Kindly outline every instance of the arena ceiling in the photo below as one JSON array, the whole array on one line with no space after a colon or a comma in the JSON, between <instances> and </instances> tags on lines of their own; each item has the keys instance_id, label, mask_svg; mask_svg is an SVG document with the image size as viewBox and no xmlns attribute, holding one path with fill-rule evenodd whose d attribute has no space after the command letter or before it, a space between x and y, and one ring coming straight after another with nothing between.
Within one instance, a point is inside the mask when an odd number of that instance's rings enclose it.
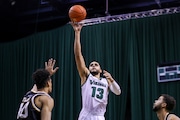
<instances>
[{"instance_id":1,"label":"arena ceiling","mask_svg":"<svg viewBox=\"0 0 180 120\"><path fill-rule=\"evenodd\" d=\"M176 7L180 6L180 0L1 0L0 3L1 25L0 23L1 33L1 39L0 41L5 42L14 40L42 31L50 30L59 27L68 23L69 22L68 11L71 6L75 4L79 4L83 5L86 9L87 11L87 19L92 18L103 17L109 15L116 15L137 12L144 11L154 9L160 9L165 8Z\"/></svg>"}]
</instances>

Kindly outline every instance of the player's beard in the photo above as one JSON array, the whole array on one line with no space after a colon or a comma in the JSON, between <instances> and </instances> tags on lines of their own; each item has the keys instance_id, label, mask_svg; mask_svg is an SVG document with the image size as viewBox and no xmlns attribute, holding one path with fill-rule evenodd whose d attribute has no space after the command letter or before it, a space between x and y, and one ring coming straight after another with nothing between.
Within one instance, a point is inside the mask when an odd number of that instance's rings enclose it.
<instances>
[{"instance_id":1,"label":"player's beard","mask_svg":"<svg viewBox=\"0 0 180 120\"><path fill-rule=\"evenodd\" d=\"M156 112L160 110L161 108L161 104L153 107L153 111Z\"/></svg>"},{"instance_id":2,"label":"player's beard","mask_svg":"<svg viewBox=\"0 0 180 120\"><path fill-rule=\"evenodd\" d=\"M98 74L98 72L97 72L89 72L94 76Z\"/></svg>"}]
</instances>

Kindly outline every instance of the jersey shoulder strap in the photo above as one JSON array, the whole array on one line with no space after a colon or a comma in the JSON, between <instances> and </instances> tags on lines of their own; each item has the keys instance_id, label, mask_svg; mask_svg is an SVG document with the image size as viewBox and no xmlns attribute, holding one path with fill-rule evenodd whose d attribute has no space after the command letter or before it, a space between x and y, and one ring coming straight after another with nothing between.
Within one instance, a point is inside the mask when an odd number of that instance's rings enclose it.
<instances>
[{"instance_id":1,"label":"jersey shoulder strap","mask_svg":"<svg viewBox=\"0 0 180 120\"><path fill-rule=\"evenodd\" d=\"M171 113L168 113L165 120L169 120L167 119L170 114Z\"/></svg>"},{"instance_id":2,"label":"jersey shoulder strap","mask_svg":"<svg viewBox=\"0 0 180 120\"><path fill-rule=\"evenodd\" d=\"M37 91L33 97L32 95L31 102L33 107L36 111L40 112L42 110L36 106L35 102L35 98L38 96L43 96L44 95L50 97L50 95L44 92L41 92Z\"/></svg>"}]
</instances>

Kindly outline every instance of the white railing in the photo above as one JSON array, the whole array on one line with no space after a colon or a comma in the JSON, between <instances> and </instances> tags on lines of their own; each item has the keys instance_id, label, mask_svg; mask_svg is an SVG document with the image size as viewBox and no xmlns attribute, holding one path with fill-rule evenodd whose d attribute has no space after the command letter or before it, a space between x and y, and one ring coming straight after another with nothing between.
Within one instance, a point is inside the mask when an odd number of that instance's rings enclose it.
<instances>
[{"instance_id":1,"label":"white railing","mask_svg":"<svg viewBox=\"0 0 180 120\"><path fill-rule=\"evenodd\" d=\"M180 13L180 7L171 7L173 8L169 8L159 9L151 10L140 12L131 13L118 15L109 16L101 17L96 18L86 19L80 22L84 24L84 26L90 25L103 23L108 22L123 21L121 20L135 19L147 17L158 16L168 14Z\"/></svg>"}]
</instances>

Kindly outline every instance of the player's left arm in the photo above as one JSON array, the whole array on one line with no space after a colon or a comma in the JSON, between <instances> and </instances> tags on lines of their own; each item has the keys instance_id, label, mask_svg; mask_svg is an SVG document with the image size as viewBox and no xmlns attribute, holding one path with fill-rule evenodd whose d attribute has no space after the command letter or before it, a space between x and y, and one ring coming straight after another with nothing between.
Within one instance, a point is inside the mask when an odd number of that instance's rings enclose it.
<instances>
[{"instance_id":1,"label":"player's left arm","mask_svg":"<svg viewBox=\"0 0 180 120\"><path fill-rule=\"evenodd\" d=\"M117 83L113 78L110 73L105 70L103 70L103 76L107 79L109 86L110 89L114 94L119 95L121 94L121 90L119 85Z\"/></svg>"}]
</instances>

